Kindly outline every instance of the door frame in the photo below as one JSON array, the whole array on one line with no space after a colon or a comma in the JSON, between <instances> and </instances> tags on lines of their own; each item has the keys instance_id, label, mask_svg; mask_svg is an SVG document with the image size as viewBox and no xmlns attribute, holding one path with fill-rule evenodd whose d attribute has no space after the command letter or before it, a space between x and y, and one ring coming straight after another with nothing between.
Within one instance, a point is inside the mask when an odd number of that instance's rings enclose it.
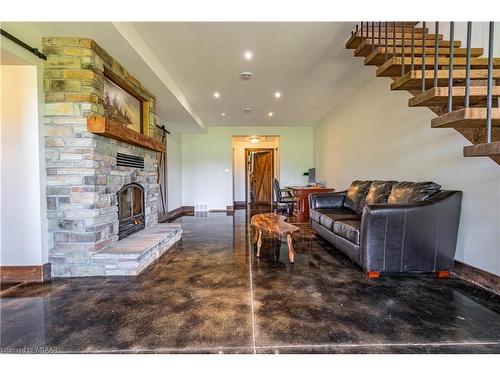
<instances>
[{"instance_id":1,"label":"door frame","mask_svg":"<svg viewBox=\"0 0 500 375\"><path fill-rule=\"evenodd\" d=\"M274 194L273 183L275 176L275 148L245 148L245 202L247 206L249 203L249 188L248 184L249 180L248 169L248 156L251 151L270 151L272 159L271 166L271 197L270 204L272 205L274 201Z\"/></svg>"}]
</instances>

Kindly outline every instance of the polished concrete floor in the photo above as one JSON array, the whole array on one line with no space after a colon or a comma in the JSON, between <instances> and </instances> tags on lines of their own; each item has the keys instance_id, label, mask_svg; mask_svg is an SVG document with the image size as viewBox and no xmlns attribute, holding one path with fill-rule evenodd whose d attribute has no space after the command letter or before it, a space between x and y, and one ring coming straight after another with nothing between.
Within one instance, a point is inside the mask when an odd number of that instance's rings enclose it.
<instances>
[{"instance_id":1,"label":"polished concrete floor","mask_svg":"<svg viewBox=\"0 0 500 375\"><path fill-rule=\"evenodd\" d=\"M262 259L255 258L248 223L249 211L237 210L232 217L220 212L198 217L182 217L175 221L183 224L184 233L182 243L138 277L103 277L59 279L45 285L17 285L1 291L1 352L127 352L198 353L500 353L500 298L456 279L437 279L427 276L367 278L356 265L310 231L307 224L300 224L301 230L296 240L297 260L293 266L288 261L286 244L267 236L263 238Z\"/></svg>"}]
</instances>

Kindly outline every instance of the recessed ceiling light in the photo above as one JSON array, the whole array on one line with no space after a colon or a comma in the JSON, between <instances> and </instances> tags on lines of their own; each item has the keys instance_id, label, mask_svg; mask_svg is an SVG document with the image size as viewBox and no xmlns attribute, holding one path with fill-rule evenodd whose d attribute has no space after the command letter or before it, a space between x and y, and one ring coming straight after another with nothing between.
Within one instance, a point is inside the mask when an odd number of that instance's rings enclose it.
<instances>
[{"instance_id":1,"label":"recessed ceiling light","mask_svg":"<svg viewBox=\"0 0 500 375\"><path fill-rule=\"evenodd\" d=\"M216 98L220 98L220 93L218 92L214 92L213 96Z\"/></svg>"},{"instance_id":2,"label":"recessed ceiling light","mask_svg":"<svg viewBox=\"0 0 500 375\"><path fill-rule=\"evenodd\" d=\"M244 54L245 59L247 60L251 60L253 56L253 53L250 51L246 51Z\"/></svg>"},{"instance_id":3,"label":"recessed ceiling light","mask_svg":"<svg viewBox=\"0 0 500 375\"><path fill-rule=\"evenodd\" d=\"M252 109L250 108L246 108L245 107L244 112L248 114L252 112Z\"/></svg>"},{"instance_id":4,"label":"recessed ceiling light","mask_svg":"<svg viewBox=\"0 0 500 375\"><path fill-rule=\"evenodd\" d=\"M274 93L275 98L280 98L281 96L281 92L277 91Z\"/></svg>"},{"instance_id":5,"label":"recessed ceiling light","mask_svg":"<svg viewBox=\"0 0 500 375\"><path fill-rule=\"evenodd\" d=\"M224 117L226 116L226 113L221 113L221 116Z\"/></svg>"},{"instance_id":6,"label":"recessed ceiling light","mask_svg":"<svg viewBox=\"0 0 500 375\"><path fill-rule=\"evenodd\" d=\"M273 115L273 112L269 112L268 115L270 117L274 116Z\"/></svg>"}]
</instances>

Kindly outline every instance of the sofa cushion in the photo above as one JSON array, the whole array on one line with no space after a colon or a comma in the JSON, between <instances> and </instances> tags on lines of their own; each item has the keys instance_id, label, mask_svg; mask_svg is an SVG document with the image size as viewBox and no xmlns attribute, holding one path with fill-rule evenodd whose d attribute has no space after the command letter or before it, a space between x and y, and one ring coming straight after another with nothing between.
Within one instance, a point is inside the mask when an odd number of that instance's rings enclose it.
<instances>
[{"instance_id":1,"label":"sofa cushion","mask_svg":"<svg viewBox=\"0 0 500 375\"><path fill-rule=\"evenodd\" d=\"M322 214L320 218L320 224L324 226L326 228L331 231L333 230L333 227L334 219L324 214Z\"/></svg>"},{"instance_id":2,"label":"sofa cushion","mask_svg":"<svg viewBox=\"0 0 500 375\"><path fill-rule=\"evenodd\" d=\"M392 186L391 192L388 198L388 204L399 204L412 203L425 200L440 190L441 186L433 182L414 182L405 181L401 182L398 182Z\"/></svg>"},{"instance_id":3,"label":"sofa cushion","mask_svg":"<svg viewBox=\"0 0 500 375\"><path fill-rule=\"evenodd\" d=\"M344 221L335 221L333 224L333 232L337 235L359 246L360 240L360 221L356 220L346 220Z\"/></svg>"},{"instance_id":4,"label":"sofa cushion","mask_svg":"<svg viewBox=\"0 0 500 375\"><path fill-rule=\"evenodd\" d=\"M355 212L350 209L344 208L340 208L338 209L331 209L325 210L322 213L323 216L327 216L335 221L340 220L361 220L361 216Z\"/></svg>"},{"instance_id":5,"label":"sofa cushion","mask_svg":"<svg viewBox=\"0 0 500 375\"><path fill-rule=\"evenodd\" d=\"M349 209L343 208L337 209L325 209L321 214L319 223L326 227L326 228L333 231L333 223L337 220L361 220L360 215Z\"/></svg>"},{"instance_id":6,"label":"sofa cushion","mask_svg":"<svg viewBox=\"0 0 500 375\"><path fill-rule=\"evenodd\" d=\"M336 220L361 220L361 216L349 209L343 208L339 208L335 209L310 209L310 215L311 219L316 222L321 224L330 230L334 229L333 228L333 222Z\"/></svg>"},{"instance_id":7,"label":"sofa cushion","mask_svg":"<svg viewBox=\"0 0 500 375\"><path fill-rule=\"evenodd\" d=\"M365 200L369 190L372 181L357 181L352 182L347 192L345 197L344 206L354 211L360 215L365 204Z\"/></svg>"},{"instance_id":8,"label":"sofa cushion","mask_svg":"<svg viewBox=\"0 0 500 375\"><path fill-rule=\"evenodd\" d=\"M366 205L375 204L383 204L387 203L388 198L391 192L392 186L398 181L373 181L370 186L365 202Z\"/></svg>"},{"instance_id":9,"label":"sofa cushion","mask_svg":"<svg viewBox=\"0 0 500 375\"><path fill-rule=\"evenodd\" d=\"M310 218L314 221L318 223L320 223L320 218L321 214L320 210L323 210L321 209L310 209Z\"/></svg>"}]
</instances>

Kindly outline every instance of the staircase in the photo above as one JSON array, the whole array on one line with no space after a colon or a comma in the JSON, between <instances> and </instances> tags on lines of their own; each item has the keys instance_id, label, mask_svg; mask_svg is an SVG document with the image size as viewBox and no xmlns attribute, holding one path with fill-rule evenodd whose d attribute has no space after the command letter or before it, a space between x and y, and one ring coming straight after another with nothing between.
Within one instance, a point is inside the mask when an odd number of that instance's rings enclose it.
<instances>
[{"instance_id":1,"label":"staircase","mask_svg":"<svg viewBox=\"0 0 500 375\"><path fill-rule=\"evenodd\" d=\"M426 22L360 22L346 43L346 49L354 49L354 56L364 58L364 65L377 66L376 77L392 77L391 90L406 90L414 96L408 102L409 107L427 107L437 115L431 122L432 128L454 128L473 144L464 148L463 153L465 157L486 156L500 164L500 58L492 57L493 41L493 22L489 23L489 44L488 57L483 57L485 51L481 48L473 48L470 44L472 32L472 22L467 23L467 39L465 47L460 40L454 40L454 23L450 21L450 40L444 40L443 34L439 33L439 22L434 23L434 31L430 32Z\"/></svg>"}]
</instances>

